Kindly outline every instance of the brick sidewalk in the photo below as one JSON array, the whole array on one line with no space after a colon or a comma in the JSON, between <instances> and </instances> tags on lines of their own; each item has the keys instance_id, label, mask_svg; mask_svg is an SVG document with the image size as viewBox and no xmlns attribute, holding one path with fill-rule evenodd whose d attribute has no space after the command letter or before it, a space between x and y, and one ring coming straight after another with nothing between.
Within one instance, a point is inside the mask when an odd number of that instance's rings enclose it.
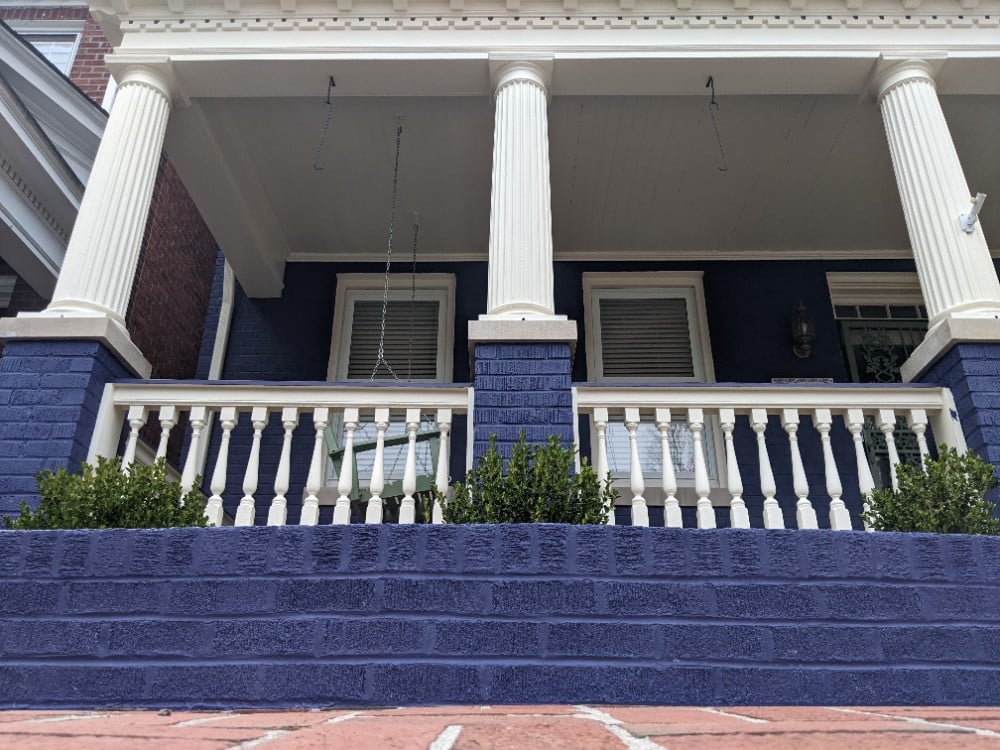
<instances>
[{"instance_id":1,"label":"brick sidewalk","mask_svg":"<svg viewBox=\"0 0 1000 750\"><path fill-rule=\"evenodd\" d=\"M474 750L478 749L547 750L654 750L676 748L695 750L765 747L769 750L836 748L956 749L997 747L1000 742L1000 708L689 708L571 706L486 706L355 710L199 713L178 711L164 716L154 711L59 712L55 711L0 711L0 748L22 750L65 748L84 750L152 749L159 750L282 750L369 749Z\"/></svg>"}]
</instances>

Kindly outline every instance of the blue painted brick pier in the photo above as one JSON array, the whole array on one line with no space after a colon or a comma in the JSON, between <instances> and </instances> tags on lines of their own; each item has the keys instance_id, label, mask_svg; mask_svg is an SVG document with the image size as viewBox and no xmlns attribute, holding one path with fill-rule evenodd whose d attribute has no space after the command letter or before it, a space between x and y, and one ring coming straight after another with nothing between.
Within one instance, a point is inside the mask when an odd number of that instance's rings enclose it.
<instances>
[{"instance_id":1,"label":"blue painted brick pier","mask_svg":"<svg viewBox=\"0 0 1000 750\"><path fill-rule=\"evenodd\" d=\"M139 531L0 532L0 705L7 707L262 707L480 703L823 704L997 704L1000 692L1000 538L875 533L547 526L354 526Z\"/></svg>"}]
</instances>

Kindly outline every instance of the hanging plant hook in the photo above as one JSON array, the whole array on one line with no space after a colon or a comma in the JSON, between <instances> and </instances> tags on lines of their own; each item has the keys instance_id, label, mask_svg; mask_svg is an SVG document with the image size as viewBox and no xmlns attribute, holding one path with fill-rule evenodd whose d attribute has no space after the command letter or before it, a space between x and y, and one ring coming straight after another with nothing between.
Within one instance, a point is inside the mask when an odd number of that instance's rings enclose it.
<instances>
[{"instance_id":1,"label":"hanging plant hook","mask_svg":"<svg viewBox=\"0 0 1000 750\"><path fill-rule=\"evenodd\" d=\"M710 88L711 94L709 104L709 112L715 134L719 148L722 162L721 166L717 167L720 172L728 172L727 158L724 150L715 114L719 109L719 104L716 98L714 76L709 76L704 88Z\"/></svg>"},{"instance_id":2,"label":"hanging plant hook","mask_svg":"<svg viewBox=\"0 0 1000 750\"><path fill-rule=\"evenodd\" d=\"M326 97L326 115L319 142L316 149L312 166L315 171L323 171L324 167L320 166L319 162L324 146L332 116L333 111L332 90L336 85L334 77L330 76L328 80L328 85Z\"/></svg>"}]
</instances>

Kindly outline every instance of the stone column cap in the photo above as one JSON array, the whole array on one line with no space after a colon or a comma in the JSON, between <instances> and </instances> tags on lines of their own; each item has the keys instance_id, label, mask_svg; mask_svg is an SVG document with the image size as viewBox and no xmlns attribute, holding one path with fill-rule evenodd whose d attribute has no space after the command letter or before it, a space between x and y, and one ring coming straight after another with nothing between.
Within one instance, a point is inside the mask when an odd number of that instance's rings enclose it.
<instances>
[{"instance_id":1,"label":"stone column cap","mask_svg":"<svg viewBox=\"0 0 1000 750\"><path fill-rule=\"evenodd\" d=\"M557 319L484 319L469 321L469 342L470 352L474 352L475 344L482 343L568 343L574 353L578 337L577 322L573 320Z\"/></svg>"},{"instance_id":2,"label":"stone column cap","mask_svg":"<svg viewBox=\"0 0 1000 750\"><path fill-rule=\"evenodd\" d=\"M901 367L901 375L904 382L912 382L918 380L923 375L958 343L1000 343L1000 319L993 317L945 317L941 322L929 330L927 335Z\"/></svg>"}]
</instances>

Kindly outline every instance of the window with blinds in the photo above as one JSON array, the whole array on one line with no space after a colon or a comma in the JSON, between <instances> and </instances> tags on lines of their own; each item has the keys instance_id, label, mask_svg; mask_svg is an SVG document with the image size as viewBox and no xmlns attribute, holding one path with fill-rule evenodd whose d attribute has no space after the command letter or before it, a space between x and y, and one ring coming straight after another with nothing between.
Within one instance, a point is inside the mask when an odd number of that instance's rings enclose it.
<instances>
[{"instance_id":1,"label":"window with blinds","mask_svg":"<svg viewBox=\"0 0 1000 750\"><path fill-rule=\"evenodd\" d=\"M17 277L13 275L0 275L0 310L4 310L10 306Z\"/></svg>"},{"instance_id":2,"label":"window with blinds","mask_svg":"<svg viewBox=\"0 0 1000 750\"><path fill-rule=\"evenodd\" d=\"M605 378L693 379L695 375L687 300L683 298L605 298L598 299L601 352L601 376Z\"/></svg>"},{"instance_id":3,"label":"window with blinds","mask_svg":"<svg viewBox=\"0 0 1000 750\"><path fill-rule=\"evenodd\" d=\"M75 34L47 33L35 33L25 32L20 35L27 41L44 57L61 72L65 75L69 75L75 58L79 36Z\"/></svg>"},{"instance_id":4,"label":"window with blinds","mask_svg":"<svg viewBox=\"0 0 1000 750\"><path fill-rule=\"evenodd\" d=\"M440 302L436 300L411 300L390 299L387 308L384 342L384 358L401 380L437 380ZM347 380L369 379L376 362L381 329L382 304L380 300L354 300L348 356ZM382 365L376 375L377 379L392 377Z\"/></svg>"},{"instance_id":5,"label":"window with blinds","mask_svg":"<svg viewBox=\"0 0 1000 750\"><path fill-rule=\"evenodd\" d=\"M447 382L453 377L454 324L455 312L455 277L451 274L426 273L422 274L390 274L388 281L388 298L384 338L384 358L400 381ZM369 381L377 361L382 319L383 296L386 290L386 277L382 274L362 274L340 273L337 278L328 378L332 381ZM375 375L375 380L392 381L394 376L381 364Z\"/></svg>"}]
</instances>

